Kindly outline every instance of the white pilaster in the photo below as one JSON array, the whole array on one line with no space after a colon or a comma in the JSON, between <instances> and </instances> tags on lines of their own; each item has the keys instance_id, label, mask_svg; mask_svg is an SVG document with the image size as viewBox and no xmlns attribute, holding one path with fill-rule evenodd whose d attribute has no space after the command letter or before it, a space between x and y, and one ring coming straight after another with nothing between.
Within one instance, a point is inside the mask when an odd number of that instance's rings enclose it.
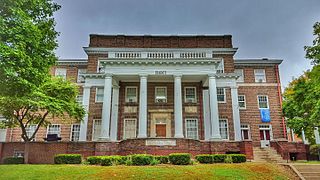
<instances>
[{"instance_id":1,"label":"white pilaster","mask_svg":"<svg viewBox=\"0 0 320 180\"><path fill-rule=\"evenodd\" d=\"M235 137L235 141L241 141L241 132L240 117L238 101L238 90L236 86L232 86L231 89L232 106L233 114L233 120Z\"/></svg>"},{"instance_id":2,"label":"white pilaster","mask_svg":"<svg viewBox=\"0 0 320 180\"><path fill-rule=\"evenodd\" d=\"M320 144L320 140L319 131L318 127L315 127L314 132L315 138L315 142L316 144Z\"/></svg>"},{"instance_id":3,"label":"white pilaster","mask_svg":"<svg viewBox=\"0 0 320 180\"><path fill-rule=\"evenodd\" d=\"M119 96L119 86L113 86L112 101L111 119L110 128L110 140L112 141L116 141L117 139L117 134L118 122L118 118Z\"/></svg>"},{"instance_id":4,"label":"white pilaster","mask_svg":"<svg viewBox=\"0 0 320 180\"><path fill-rule=\"evenodd\" d=\"M305 144L309 144L308 140L306 139L304 130L302 128L302 139L304 143Z\"/></svg>"},{"instance_id":5,"label":"white pilaster","mask_svg":"<svg viewBox=\"0 0 320 180\"><path fill-rule=\"evenodd\" d=\"M210 112L211 130L211 139L214 140L220 140L221 138L219 126L219 118L218 105L217 96L216 77L213 75L209 75L209 94L210 108Z\"/></svg>"},{"instance_id":6,"label":"white pilaster","mask_svg":"<svg viewBox=\"0 0 320 180\"><path fill-rule=\"evenodd\" d=\"M209 96L209 91L207 90L203 90L203 111L204 127L204 132L205 140L210 140L211 136L211 130L210 132L211 127L210 118L210 113Z\"/></svg>"},{"instance_id":7,"label":"white pilaster","mask_svg":"<svg viewBox=\"0 0 320 180\"><path fill-rule=\"evenodd\" d=\"M112 84L112 75L108 74L107 73L105 77L104 88L103 104L102 111L102 116L101 129L101 133L99 139L100 140L110 140L110 124L111 110Z\"/></svg>"},{"instance_id":8,"label":"white pilaster","mask_svg":"<svg viewBox=\"0 0 320 180\"><path fill-rule=\"evenodd\" d=\"M182 109L182 96L181 79L182 75L174 75L174 111L175 129L175 138L184 138L183 131L183 126Z\"/></svg>"},{"instance_id":9,"label":"white pilaster","mask_svg":"<svg viewBox=\"0 0 320 180\"><path fill-rule=\"evenodd\" d=\"M139 111L139 125L138 134L138 138L146 138L147 136L147 75L140 75L140 88Z\"/></svg>"},{"instance_id":10,"label":"white pilaster","mask_svg":"<svg viewBox=\"0 0 320 180\"><path fill-rule=\"evenodd\" d=\"M86 113L85 114L83 121L81 121L80 128L79 142L80 141L86 141L87 139L87 133L88 117L89 108L90 94L90 86L84 86L83 89L83 100L82 104L84 108Z\"/></svg>"}]
</instances>

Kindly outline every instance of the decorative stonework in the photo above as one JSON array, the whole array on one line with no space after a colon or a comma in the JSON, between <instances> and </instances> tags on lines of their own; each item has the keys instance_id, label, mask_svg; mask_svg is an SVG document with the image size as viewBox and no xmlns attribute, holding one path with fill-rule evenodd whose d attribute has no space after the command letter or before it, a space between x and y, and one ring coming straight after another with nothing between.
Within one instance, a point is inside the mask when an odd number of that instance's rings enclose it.
<instances>
[{"instance_id":1,"label":"decorative stonework","mask_svg":"<svg viewBox=\"0 0 320 180\"><path fill-rule=\"evenodd\" d=\"M176 146L176 140L172 139L146 139L146 146Z\"/></svg>"},{"instance_id":2,"label":"decorative stonework","mask_svg":"<svg viewBox=\"0 0 320 180\"><path fill-rule=\"evenodd\" d=\"M137 111L137 106L124 106L124 113L136 113Z\"/></svg>"},{"instance_id":3,"label":"decorative stonework","mask_svg":"<svg viewBox=\"0 0 320 180\"><path fill-rule=\"evenodd\" d=\"M195 106L185 106L185 112L188 113L197 113L197 107Z\"/></svg>"}]
</instances>

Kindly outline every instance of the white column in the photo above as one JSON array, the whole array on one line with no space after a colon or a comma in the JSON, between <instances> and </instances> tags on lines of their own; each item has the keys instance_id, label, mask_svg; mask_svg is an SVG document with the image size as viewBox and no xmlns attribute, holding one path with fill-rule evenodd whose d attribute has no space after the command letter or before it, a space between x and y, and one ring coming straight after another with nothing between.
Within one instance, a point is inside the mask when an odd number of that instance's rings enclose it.
<instances>
[{"instance_id":1,"label":"white column","mask_svg":"<svg viewBox=\"0 0 320 180\"><path fill-rule=\"evenodd\" d=\"M108 74L106 74L104 85L104 91L103 102L102 113L101 132L99 139L100 140L109 140L110 138L110 134L109 136L110 130L110 124L111 110L111 106L112 88L112 75Z\"/></svg>"},{"instance_id":2,"label":"white column","mask_svg":"<svg viewBox=\"0 0 320 180\"><path fill-rule=\"evenodd\" d=\"M82 104L84 108L86 113L85 114L84 118L81 122L80 126L80 130L79 141L86 141L87 139L87 133L88 117L89 108L90 94L90 86L84 86L83 89L83 100Z\"/></svg>"},{"instance_id":3,"label":"white column","mask_svg":"<svg viewBox=\"0 0 320 180\"><path fill-rule=\"evenodd\" d=\"M175 129L175 138L184 138L183 131L183 125L182 108L182 96L181 79L182 75L174 75L174 111Z\"/></svg>"},{"instance_id":4,"label":"white column","mask_svg":"<svg viewBox=\"0 0 320 180\"><path fill-rule=\"evenodd\" d=\"M210 112L211 130L211 139L214 140L216 139L217 140L221 139L220 131L219 126L219 116L218 107L217 94L216 81L216 77L213 75L209 75L209 94L210 108Z\"/></svg>"},{"instance_id":5,"label":"white column","mask_svg":"<svg viewBox=\"0 0 320 180\"><path fill-rule=\"evenodd\" d=\"M210 140L211 136L211 131L210 114L209 96L209 91L207 90L203 90L203 111L204 127L204 132L205 140Z\"/></svg>"},{"instance_id":6,"label":"white column","mask_svg":"<svg viewBox=\"0 0 320 180\"><path fill-rule=\"evenodd\" d=\"M302 139L304 143L305 144L309 144L308 140L306 139L304 130L302 128Z\"/></svg>"},{"instance_id":7,"label":"white column","mask_svg":"<svg viewBox=\"0 0 320 180\"><path fill-rule=\"evenodd\" d=\"M113 86L112 101L111 117L110 130L110 140L112 141L116 141L117 139L118 120L118 116L119 98L119 86Z\"/></svg>"},{"instance_id":8,"label":"white column","mask_svg":"<svg viewBox=\"0 0 320 180\"><path fill-rule=\"evenodd\" d=\"M139 108L139 125L138 134L138 138L146 138L147 136L147 75L140 75L140 83Z\"/></svg>"},{"instance_id":9,"label":"white column","mask_svg":"<svg viewBox=\"0 0 320 180\"><path fill-rule=\"evenodd\" d=\"M316 144L320 144L320 140L319 131L318 127L315 127L314 131L315 139Z\"/></svg>"},{"instance_id":10,"label":"white column","mask_svg":"<svg viewBox=\"0 0 320 180\"><path fill-rule=\"evenodd\" d=\"M237 141L241 141L241 132L240 117L238 101L238 90L236 86L232 86L234 87L231 87L231 91L232 105L233 115L234 133L235 133L234 140Z\"/></svg>"}]
</instances>

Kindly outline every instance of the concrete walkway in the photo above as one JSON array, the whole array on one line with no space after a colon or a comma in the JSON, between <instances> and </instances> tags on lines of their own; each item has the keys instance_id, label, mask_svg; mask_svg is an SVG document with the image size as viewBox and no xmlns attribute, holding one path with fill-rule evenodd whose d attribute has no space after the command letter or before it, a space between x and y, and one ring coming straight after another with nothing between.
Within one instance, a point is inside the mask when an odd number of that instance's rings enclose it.
<instances>
[{"instance_id":1,"label":"concrete walkway","mask_svg":"<svg viewBox=\"0 0 320 180\"><path fill-rule=\"evenodd\" d=\"M298 171L298 175L299 175L301 179L310 180L320 180L320 164L312 164L296 163L292 163L294 164L290 164L294 171ZM299 174L300 172L300 176Z\"/></svg>"}]
</instances>

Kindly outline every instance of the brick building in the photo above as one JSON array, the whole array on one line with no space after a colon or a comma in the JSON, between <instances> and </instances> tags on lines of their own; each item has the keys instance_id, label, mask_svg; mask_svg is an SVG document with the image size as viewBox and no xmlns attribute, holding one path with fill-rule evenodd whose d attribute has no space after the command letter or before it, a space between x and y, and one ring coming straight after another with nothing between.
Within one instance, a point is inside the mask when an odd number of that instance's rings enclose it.
<instances>
[{"instance_id":1,"label":"brick building","mask_svg":"<svg viewBox=\"0 0 320 180\"><path fill-rule=\"evenodd\" d=\"M83 50L89 55L87 59L60 59L57 66L52 68L52 74L71 80L79 85L80 93L78 99L88 111L82 123L70 122L63 122L53 118L53 123L46 128L41 128L34 141L42 141L47 134L58 134L65 143L72 141L82 142L94 147L94 154L124 154L142 152L165 154L170 152L179 151L199 153L214 153L243 152L252 157L252 147L270 147L270 141L286 141L286 128L281 109L281 90L278 65L283 61L279 59L234 59L234 55L238 50L232 46L232 39L231 35L210 36L142 36L105 35L92 34L90 38L90 45ZM5 142L14 142L21 141L19 129L7 129L2 132ZM27 131L32 134L34 127L30 126Z\"/></svg>"}]
</instances>

